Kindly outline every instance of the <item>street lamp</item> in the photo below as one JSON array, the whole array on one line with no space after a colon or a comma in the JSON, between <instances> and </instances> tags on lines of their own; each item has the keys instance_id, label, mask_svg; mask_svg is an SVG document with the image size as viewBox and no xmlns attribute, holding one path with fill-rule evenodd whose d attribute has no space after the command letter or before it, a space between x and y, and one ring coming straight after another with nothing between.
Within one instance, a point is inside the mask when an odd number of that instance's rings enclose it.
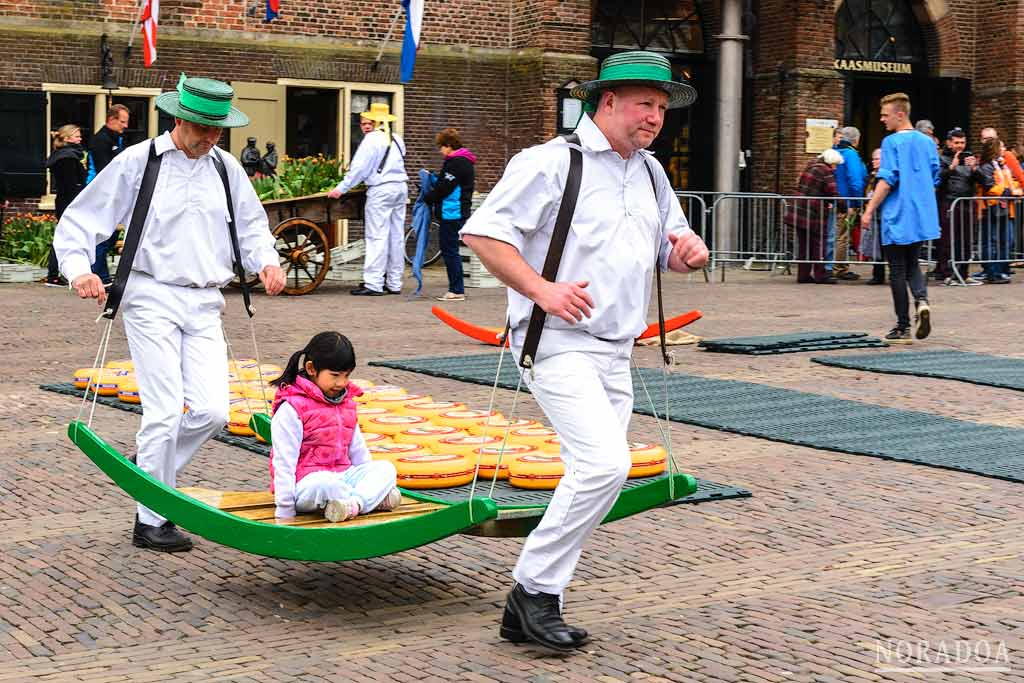
<instances>
[{"instance_id":1,"label":"street lamp","mask_svg":"<svg viewBox=\"0 0 1024 683\"><path fill-rule=\"evenodd\" d=\"M107 90L109 95L112 96L112 91L118 88L117 80L114 74L112 53L108 44L107 35L103 34L101 37L100 47L101 57L101 67L102 89Z\"/></svg>"}]
</instances>

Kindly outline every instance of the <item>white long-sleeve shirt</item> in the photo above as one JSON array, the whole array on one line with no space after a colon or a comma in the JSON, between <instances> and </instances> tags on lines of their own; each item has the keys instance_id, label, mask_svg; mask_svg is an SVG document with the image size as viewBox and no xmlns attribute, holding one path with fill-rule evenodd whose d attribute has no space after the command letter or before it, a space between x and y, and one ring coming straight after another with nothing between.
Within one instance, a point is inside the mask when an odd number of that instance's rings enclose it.
<instances>
[{"instance_id":1,"label":"white long-sleeve shirt","mask_svg":"<svg viewBox=\"0 0 1024 683\"><path fill-rule=\"evenodd\" d=\"M583 116L576 130L583 153L581 188L557 277L558 281L589 281L587 291L594 301L592 316L572 325L556 317L547 315L543 347L562 340L569 348L597 337L629 343L645 329L656 260L664 271L672 247L667 234L683 235L692 232L669 180L660 164L644 149L623 160L589 116ZM481 235L513 245L532 268L542 272L569 170L570 156L566 141L560 137L518 153L509 163L501 179L461 231L461 235ZM514 344L521 345L534 302L510 288L507 295ZM657 185L657 199L645 165L649 166Z\"/></svg>"},{"instance_id":2,"label":"white long-sleeve shirt","mask_svg":"<svg viewBox=\"0 0 1024 683\"><path fill-rule=\"evenodd\" d=\"M296 482L295 476L303 435L303 427L302 422L294 408L285 401L277 409L271 422L272 459L274 471L275 517L288 518L295 516ZM371 457L364 438L357 423L354 430L348 453L349 460L353 466L369 462Z\"/></svg>"},{"instance_id":3,"label":"white long-sleeve shirt","mask_svg":"<svg viewBox=\"0 0 1024 683\"><path fill-rule=\"evenodd\" d=\"M209 153L193 160L177 149L169 133L164 132L155 142L156 153L161 157L161 167L133 269L147 273L159 282L180 286L223 287L234 278L232 250L228 226L228 208L223 184ZM124 150L82 191L65 211L56 229L53 245L63 274L69 282L90 271L97 243L108 238L119 223L128 226L148 158L150 141L146 140ZM230 184L242 261L247 273L259 273L266 265L279 265L279 258L265 212L243 168L230 154L221 153Z\"/></svg>"},{"instance_id":4,"label":"white long-sleeve shirt","mask_svg":"<svg viewBox=\"0 0 1024 683\"><path fill-rule=\"evenodd\" d=\"M360 183L365 183L369 188L384 183L408 181L404 159L406 149L404 141L398 136L393 134L390 149L383 167L379 172L377 171L388 147L387 137L383 131L375 130L365 136L359 146L343 179L335 188L344 194Z\"/></svg>"}]
</instances>

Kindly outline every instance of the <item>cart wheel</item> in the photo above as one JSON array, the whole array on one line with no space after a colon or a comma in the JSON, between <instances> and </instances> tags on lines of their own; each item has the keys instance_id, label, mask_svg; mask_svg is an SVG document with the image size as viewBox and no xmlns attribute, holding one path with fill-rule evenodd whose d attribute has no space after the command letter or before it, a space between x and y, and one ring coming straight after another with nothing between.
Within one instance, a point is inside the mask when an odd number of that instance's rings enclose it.
<instances>
[{"instance_id":1,"label":"cart wheel","mask_svg":"<svg viewBox=\"0 0 1024 683\"><path fill-rule=\"evenodd\" d=\"M282 222L274 228L273 233L277 239L276 247L280 257L280 264L285 273L285 285L283 292L289 295L300 295L309 293L318 287L325 277L330 265L330 250L326 236L321 228L307 219L299 218L292 218Z\"/></svg>"}]
</instances>

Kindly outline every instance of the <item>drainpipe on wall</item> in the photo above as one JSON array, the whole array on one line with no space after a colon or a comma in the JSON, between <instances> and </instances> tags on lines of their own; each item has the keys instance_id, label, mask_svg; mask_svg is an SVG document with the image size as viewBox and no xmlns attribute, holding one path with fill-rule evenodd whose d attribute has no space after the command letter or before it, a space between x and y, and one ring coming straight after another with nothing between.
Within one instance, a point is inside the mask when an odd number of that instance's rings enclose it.
<instances>
[{"instance_id":1,"label":"drainpipe on wall","mask_svg":"<svg viewBox=\"0 0 1024 683\"><path fill-rule=\"evenodd\" d=\"M722 33L713 37L720 41L717 97L718 125L715 166L715 191L731 193L739 191L739 175L738 160L741 148L743 73L743 48L748 36L742 34L742 0L722 0ZM725 252L737 249L738 235L737 207L733 204L728 212L723 212L716 217L716 234L720 241L715 247L716 251Z\"/></svg>"}]
</instances>

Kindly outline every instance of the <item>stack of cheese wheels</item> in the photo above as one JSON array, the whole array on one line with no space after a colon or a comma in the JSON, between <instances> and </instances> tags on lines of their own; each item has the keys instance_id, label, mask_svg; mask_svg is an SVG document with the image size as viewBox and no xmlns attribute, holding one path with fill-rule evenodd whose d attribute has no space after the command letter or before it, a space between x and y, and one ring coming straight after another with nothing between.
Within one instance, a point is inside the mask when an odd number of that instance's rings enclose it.
<instances>
[{"instance_id":1,"label":"stack of cheese wheels","mask_svg":"<svg viewBox=\"0 0 1024 683\"><path fill-rule=\"evenodd\" d=\"M73 376L73 383L75 388L82 389L86 389L89 384L95 380L98 373L103 369L89 367L87 368L79 368L74 371Z\"/></svg>"},{"instance_id":2,"label":"stack of cheese wheels","mask_svg":"<svg viewBox=\"0 0 1024 683\"><path fill-rule=\"evenodd\" d=\"M356 410L357 420L361 429L365 429L365 422L374 417L379 417L393 414L385 408L365 408L360 405Z\"/></svg>"},{"instance_id":3,"label":"stack of cheese wheels","mask_svg":"<svg viewBox=\"0 0 1024 683\"><path fill-rule=\"evenodd\" d=\"M429 421L423 417L412 415L401 415L390 414L366 418L360 422L360 427L363 432L384 434L393 437L401 432L414 427L420 427L428 425Z\"/></svg>"},{"instance_id":4,"label":"stack of cheese wheels","mask_svg":"<svg viewBox=\"0 0 1024 683\"><path fill-rule=\"evenodd\" d=\"M531 446L523 445L506 444L503 449L502 445L494 446L485 446L474 449L468 457L475 467L479 461L479 476L480 480L494 478L497 467L497 479L507 479L509 475L509 464L518 457L538 454L537 450Z\"/></svg>"},{"instance_id":5,"label":"stack of cheese wheels","mask_svg":"<svg viewBox=\"0 0 1024 683\"><path fill-rule=\"evenodd\" d=\"M444 439L469 435L467 433L454 427L426 424L404 430L394 435L393 440L398 443L413 443L435 451L443 448L440 443Z\"/></svg>"},{"instance_id":6,"label":"stack of cheese wheels","mask_svg":"<svg viewBox=\"0 0 1024 683\"><path fill-rule=\"evenodd\" d=\"M432 453L427 449L415 444L390 442L388 443L378 443L367 446L373 460L386 460L394 462L396 458L404 456L427 454Z\"/></svg>"},{"instance_id":7,"label":"stack of cheese wheels","mask_svg":"<svg viewBox=\"0 0 1024 683\"><path fill-rule=\"evenodd\" d=\"M538 453L532 453L516 457L509 465L509 482L512 486L529 489L555 489L564 473L564 465L559 457Z\"/></svg>"},{"instance_id":8,"label":"stack of cheese wheels","mask_svg":"<svg viewBox=\"0 0 1024 683\"><path fill-rule=\"evenodd\" d=\"M628 478L637 478L657 475L665 471L667 464L667 454L664 448L655 444L632 442L629 445L632 463Z\"/></svg>"},{"instance_id":9,"label":"stack of cheese wheels","mask_svg":"<svg viewBox=\"0 0 1024 683\"><path fill-rule=\"evenodd\" d=\"M365 391L366 390L375 386L375 385L372 381L360 378L350 378L349 382L354 385Z\"/></svg>"},{"instance_id":10,"label":"stack of cheese wheels","mask_svg":"<svg viewBox=\"0 0 1024 683\"><path fill-rule=\"evenodd\" d=\"M451 426L466 430L475 423L489 418L494 419L501 417L500 413L479 410L463 409L456 409L442 412L430 420L435 424Z\"/></svg>"},{"instance_id":11,"label":"stack of cheese wheels","mask_svg":"<svg viewBox=\"0 0 1024 683\"><path fill-rule=\"evenodd\" d=\"M404 488L415 489L448 488L468 484L473 480L475 465L465 456L449 453L431 453L415 455L403 455L393 459L397 472L397 485Z\"/></svg>"},{"instance_id":12,"label":"stack of cheese wheels","mask_svg":"<svg viewBox=\"0 0 1024 683\"><path fill-rule=\"evenodd\" d=\"M254 432L249 425L249 421L253 413L269 413L268 405L263 401L256 399L244 399L229 406L229 417L227 425L227 430L232 434L244 436L254 436Z\"/></svg>"},{"instance_id":13,"label":"stack of cheese wheels","mask_svg":"<svg viewBox=\"0 0 1024 683\"><path fill-rule=\"evenodd\" d=\"M541 426L537 421L520 418L509 419L502 416L496 416L488 418L484 418L468 426L467 431L471 434L482 434L503 436L506 429L518 429Z\"/></svg>"},{"instance_id":14,"label":"stack of cheese wheels","mask_svg":"<svg viewBox=\"0 0 1024 683\"><path fill-rule=\"evenodd\" d=\"M406 404L420 402L430 402L432 397L415 394L391 395L384 395L374 395L361 404L370 407L382 407L394 412L401 412L401 408Z\"/></svg>"},{"instance_id":15,"label":"stack of cheese wheels","mask_svg":"<svg viewBox=\"0 0 1024 683\"><path fill-rule=\"evenodd\" d=\"M241 391L243 397L252 399L265 400L272 403L276 393L276 387L263 384L258 381L245 381L239 382L237 386Z\"/></svg>"},{"instance_id":16,"label":"stack of cheese wheels","mask_svg":"<svg viewBox=\"0 0 1024 683\"><path fill-rule=\"evenodd\" d=\"M105 368L94 376L94 381L96 393L101 396L116 396L118 393L118 384L122 379L135 376L132 370Z\"/></svg>"},{"instance_id":17,"label":"stack of cheese wheels","mask_svg":"<svg viewBox=\"0 0 1024 683\"><path fill-rule=\"evenodd\" d=\"M236 370L236 374L238 378L244 381L254 381L268 383L280 377L284 370L280 366L273 364L264 364L256 365L255 363L250 366L241 367Z\"/></svg>"},{"instance_id":18,"label":"stack of cheese wheels","mask_svg":"<svg viewBox=\"0 0 1024 683\"><path fill-rule=\"evenodd\" d=\"M129 360L117 360L106 363L105 367L110 369L121 370L125 370L134 371L134 366L133 361Z\"/></svg>"},{"instance_id":19,"label":"stack of cheese wheels","mask_svg":"<svg viewBox=\"0 0 1024 683\"><path fill-rule=\"evenodd\" d=\"M118 383L118 387L117 396L119 400L126 403L137 404L141 403L138 384L134 375L130 375L122 378Z\"/></svg>"},{"instance_id":20,"label":"stack of cheese wheels","mask_svg":"<svg viewBox=\"0 0 1024 683\"><path fill-rule=\"evenodd\" d=\"M394 442L389 436L382 434L377 434L363 433L362 436L368 448L373 446L390 444Z\"/></svg>"},{"instance_id":21,"label":"stack of cheese wheels","mask_svg":"<svg viewBox=\"0 0 1024 683\"><path fill-rule=\"evenodd\" d=\"M455 410L465 409L466 405L460 402L442 401L415 401L396 407L395 411L403 414L418 415L432 420L442 413Z\"/></svg>"},{"instance_id":22,"label":"stack of cheese wheels","mask_svg":"<svg viewBox=\"0 0 1024 683\"><path fill-rule=\"evenodd\" d=\"M365 404L375 398L379 398L387 396L404 396L408 394L404 388L393 385L375 385L375 386L365 389L363 394L355 398L356 403Z\"/></svg>"},{"instance_id":23,"label":"stack of cheese wheels","mask_svg":"<svg viewBox=\"0 0 1024 683\"><path fill-rule=\"evenodd\" d=\"M552 429L541 426L515 429L511 430L508 437L510 442L520 444L526 444L537 448L541 448L545 441L557 437L557 433Z\"/></svg>"},{"instance_id":24,"label":"stack of cheese wheels","mask_svg":"<svg viewBox=\"0 0 1024 683\"><path fill-rule=\"evenodd\" d=\"M475 462L475 449L487 446L493 447L502 445L503 440L500 436L466 435L460 436L447 437L440 440L434 450L437 452L452 453L463 455L472 456Z\"/></svg>"}]
</instances>

